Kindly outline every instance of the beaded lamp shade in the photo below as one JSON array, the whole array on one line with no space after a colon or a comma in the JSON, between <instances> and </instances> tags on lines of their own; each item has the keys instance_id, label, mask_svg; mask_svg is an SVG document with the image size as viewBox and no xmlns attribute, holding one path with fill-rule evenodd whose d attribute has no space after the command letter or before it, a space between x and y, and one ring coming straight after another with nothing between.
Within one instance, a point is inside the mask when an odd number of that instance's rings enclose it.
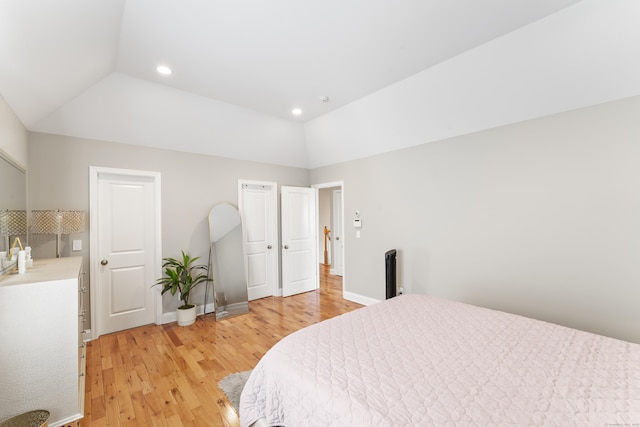
<instances>
[{"instance_id":1,"label":"beaded lamp shade","mask_svg":"<svg viewBox=\"0 0 640 427\"><path fill-rule=\"evenodd\" d=\"M31 210L32 219L31 232L37 234L65 234L78 233L85 230L85 213L81 211L42 210Z\"/></svg>"},{"instance_id":2,"label":"beaded lamp shade","mask_svg":"<svg viewBox=\"0 0 640 427\"><path fill-rule=\"evenodd\" d=\"M62 234L79 233L85 231L85 213L82 211L63 211Z\"/></svg>"},{"instance_id":3,"label":"beaded lamp shade","mask_svg":"<svg viewBox=\"0 0 640 427\"><path fill-rule=\"evenodd\" d=\"M32 220L31 221L31 232L37 234L62 234L62 216L59 211L47 210L33 210L31 213Z\"/></svg>"},{"instance_id":4,"label":"beaded lamp shade","mask_svg":"<svg viewBox=\"0 0 640 427\"><path fill-rule=\"evenodd\" d=\"M0 235L5 237L14 236L25 235L27 228L27 215L25 210L2 210L0 213Z\"/></svg>"},{"instance_id":5,"label":"beaded lamp shade","mask_svg":"<svg viewBox=\"0 0 640 427\"><path fill-rule=\"evenodd\" d=\"M60 235L65 234L78 233L85 230L85 213L81 211L42 210L31 210L31 232L35 234L54 234L57 236L56 243L56 257L60 257Z\"/></svg>"}]
</instances>

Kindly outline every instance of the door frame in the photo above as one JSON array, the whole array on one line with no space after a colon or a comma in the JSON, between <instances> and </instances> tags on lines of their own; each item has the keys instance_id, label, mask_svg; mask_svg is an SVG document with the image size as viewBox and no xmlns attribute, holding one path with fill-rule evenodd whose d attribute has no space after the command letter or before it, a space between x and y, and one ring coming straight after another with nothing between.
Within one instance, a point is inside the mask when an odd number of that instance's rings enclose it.
<instances>
[{"instance_id":1,"label":"door frame","mask_svg":"<svg viewBox=\"0 0 640 427\"><path fill-rule=\"evenodd\" d=\"M344 240L344 211L342 193L342 186L341 188L332 190L331 199L332 204L331 215L332 221L336 221L339 217L340 236L338 236L342 238L342 242L338 243L336 235L332 240L332 256L333 258L337 252L336 247L341 245L343 248ZM344 248L340 249L340 268L339 273L341 274L336 274L336 269L334 268L330 269L330 274L342 276L343 274ZM340 206L340 216L336 215L336 200L339 200ZM336 192L340 192L340 198L336 197ZM333 266L334 264L333 259L332 257L332 262Z\"/></svg>"},{"instance_id":2,"label":"door frame","mask_svg":"<svg viewBox=\"0 0 640 427\"><path fill-rule=\"evenodd\" d=\"M278 186L277 182L258 181L252 180L238 179L238 209L241 215L242 222L244 225L243 196L242 198L243 184L264 186L270 188L268 198L269 208L274 213L269 226L273 235L274 242L273 246L275 259L273 263L273 268L271 290L271 296L282 296L280 269L280 240L279 217L280 213L278 209ZM246 244L246 229L243 225L243 245L245 268L245 272L247 279L247 287L248 285L248 268Z\"/></svg>"},{"instance_id":3,"label":"door frame","mask_svg":"<svg viewBox=\"0 0 640 427\"><path fill-rule=\"evenodd\" d=\"M162 233L161 210L161 176L160 172L89 166L89 175L90 207L89 212L90 234L89 268L90 280L91 335L91 339L98 339L97 310L97 292L93 288L97 285L99 266L98 247L98 185L100 175L105 174L149 178L153 181L155 194L154 195L155 204L154 209L155 215L154 246L154 265L151 267L155 277L161 277L162 273ZM155 324L162 324L163 307L160 287L155 287L154 310Z\"/></svg>"},{"instance_id":4,"label":"door frame","mask_svg":"<svg viewBox=\"0 0 640 427\"><path fill-rule=\"evenodd\" d=\"M317 190L324 188L340 187L342 191L342 230L343 234L342 267L342 285L343 297L345 292L347 279L347 270L345 260L346 245L345 232L345 206L344 202L345 198L345 188L344 181L336 181L311 185L311 186ZM323 238L325 236L320 236L319 223L319 208L318 191L316 191L316 231L318 234L317 239ZM317 276L318 284L318 290L320 287L319 267L320 254L318 254L317 259L318 259L317 266L318 272ZM332 255L335 255L335 250Z\"/></svg>"}]
</instances>

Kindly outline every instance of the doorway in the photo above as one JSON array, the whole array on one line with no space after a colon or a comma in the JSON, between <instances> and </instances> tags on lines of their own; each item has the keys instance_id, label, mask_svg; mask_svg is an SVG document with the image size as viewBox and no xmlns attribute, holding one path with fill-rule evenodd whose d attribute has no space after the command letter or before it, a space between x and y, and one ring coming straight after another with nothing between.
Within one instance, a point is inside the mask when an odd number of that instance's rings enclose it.
<instances>
[{"instance_id":1,"label":"doorway","mask_svg":"<svg viewBox=\"0 0 640 427\"><path fill-rule=\"evenodd\" d=\"M160 173L97 167L90 167L90 283L92 340L104 334L152 323L161 324L162 300L159 288L154 288L155 279L161 276L161 210Z\"/></svg>"},{"instance_id":2,"label":"doorway","mask_svg":"<svg viewBox=\"0 0 640 427\"><path fill-rule=\"evenodd\" d=\"M319 245L318 250L321 276L326 275L333 276L331 283L341 283L342 294L344 293L345 275L344 252L345 245L344 236L344 181L328 182L311 186L318 190L318 221L317 228ZM330 231L326 240L328 253L327 256L327 263L324 262L325 233L324 229L325 225Z\"/></svg>"}]
</instances>

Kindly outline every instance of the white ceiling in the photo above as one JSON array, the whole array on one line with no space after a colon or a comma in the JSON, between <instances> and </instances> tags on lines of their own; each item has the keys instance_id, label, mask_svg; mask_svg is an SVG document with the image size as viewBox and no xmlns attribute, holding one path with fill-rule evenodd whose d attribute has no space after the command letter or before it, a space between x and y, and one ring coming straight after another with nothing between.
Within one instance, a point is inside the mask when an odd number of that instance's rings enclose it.
<instances>
[{"instance_id":1,"label":"white ceiling","mask_svg":"<svg viewBox=\"0 0 640 427\"><path fill-rule=\"evenodd\" d=\"M28 129L40 131L305 167L309 165L303 124L519 29L580 1L576 0L240 0L236 1L204 0L3 0L0 4L0 92ZM159 64L173 68L172 76L159 76L154 69ZM289 113L293 107L301 107L303 115L295 118ZM328 96L331 102L321 103L318 96Z\"/></svg>"}]
</instances>

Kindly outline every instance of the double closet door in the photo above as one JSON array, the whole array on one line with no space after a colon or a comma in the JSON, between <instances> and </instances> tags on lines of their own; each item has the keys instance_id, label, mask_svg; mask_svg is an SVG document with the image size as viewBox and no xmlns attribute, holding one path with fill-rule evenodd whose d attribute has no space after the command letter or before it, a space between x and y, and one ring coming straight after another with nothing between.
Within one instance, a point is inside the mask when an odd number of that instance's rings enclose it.
<instances>
[{"instance_id":1,"label":"double closet door","mask_svg":"<svg viewBox=\"0 0 640 427\"><path fill-rule=\"evenodd\" d=\"M261 182L239 181L239 206L245 230L246 263L249 294L249 300L256 299L279 294L279 255L282 255L282 296L288 296L316 289L318 271L316 245L316 189L300 187L281 187L280 215L281 219L281 237L277 233L278 223L277 184L270 182Z\"/></svg>"}]
</instances>

